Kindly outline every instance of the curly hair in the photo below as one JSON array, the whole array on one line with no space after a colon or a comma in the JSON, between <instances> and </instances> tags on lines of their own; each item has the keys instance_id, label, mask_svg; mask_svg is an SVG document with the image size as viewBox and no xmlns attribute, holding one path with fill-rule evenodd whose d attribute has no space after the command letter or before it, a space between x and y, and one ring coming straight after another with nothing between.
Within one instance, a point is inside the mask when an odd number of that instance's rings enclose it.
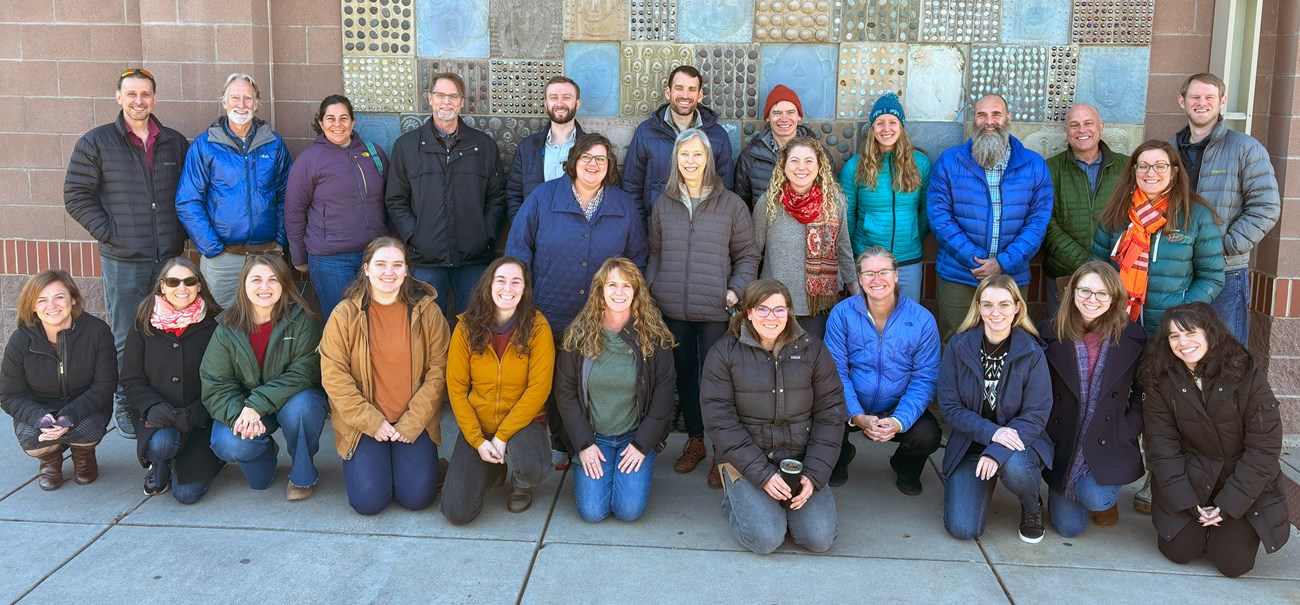
<instances>
[{"instance_id":1,"label":"curly hair","mask_svg":"<svg viewBox=\"0 0 1300 605\"><path fill-rule=\"evenodd\" d=\"M1162 316L1157 331L1147 346L1138 369L1138 378L1143 387L1149 389L1154 388L1163 376L1186 367L1185 363L1174 354L1169 340L1172 330L1187 331L1199 330L1203 333L1207 344L1207 350L1196 368L1195 375L1209 381L1220 381L1237 382L1244 378L1250 366L1250 354L1228 331L1212 307L1202 301L1171 307Z\"/></svg>"},{"instance_id":2,"label":"curly hair","mask_svg":"<svg viewBox=\"0 0 1300 605\"><path fill-rule=\"evenodd\" d=\"M839 201L843 198L839 185L833 174L830 160L821 144L814 138L807 136L801 136L793 139L784 146L778 155L766 196L768 220L768 229L774 224L779 212L786 212L781 205L781 191L787 180L784 171L784 167L793 149L800 148L812 149L818 161L818 173L814 183L820 187L823 193L822 208L822 215L827 221L834 222L840 209Z\"/></svg>"},{"instance_id":3,"label":"curly hair","mask_svg":"<svg viewBox=\"0 0 1300 605\"><path fill-rule=\"evenodd\" d=\"M519 259L508 255L494 260L484 272L471 294L466 309L457 317L465 329L471 352L475 355L483 354L491 345L493 336L492 328L496 321L497 308L492 298L492 290L497 270L506 265L514 265L520 268L524 281L523 290L514 312L515 328L510 342L521 357L527 357L530 353L530 341L532 336L534 320L536 315L532 282L527 266Z\"/></svg>"},{"instance_id":4,"label":"curly hair","mask_svg":"<svg viewBox=\"0 0 1300 605\"><path fill-rule=\"evenodd\" d=\"M589 359L597 358L601 353L604 340L603 327L606 308L604 286L609 280L612 272L616 270L633 286L633 301L631 307L631 321L639 339L639 349L642 356L650 356L658 349L675 347L675 339L664 322L641 273L633 262L623 257L614 257L605 261L593 276L587 301L574 320L565 331L562 348L567 351L576 352Z\"/></svg>"}]
</instances>

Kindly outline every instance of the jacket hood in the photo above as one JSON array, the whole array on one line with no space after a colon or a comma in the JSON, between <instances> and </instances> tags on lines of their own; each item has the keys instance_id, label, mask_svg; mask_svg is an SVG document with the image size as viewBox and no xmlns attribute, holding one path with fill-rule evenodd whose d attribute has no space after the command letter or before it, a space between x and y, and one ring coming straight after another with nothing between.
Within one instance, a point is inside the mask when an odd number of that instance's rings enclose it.
<instances>
[{"instance_id":1,"label":"jacket hood","mask_svg":"<svg viewBox=\"0 0 1300 605\"><path fill-rule=\"evenodd\" d=\"M211 142L224 145L242 151L241 146L227 130L226 125L228 118L224 116L220 116L210 125L207 131ZM248 147L248 151L274 141L276 137L273 131L266 122L254 116L252 120L253 128L253 135Z\"/></svg>"}]
</instances>

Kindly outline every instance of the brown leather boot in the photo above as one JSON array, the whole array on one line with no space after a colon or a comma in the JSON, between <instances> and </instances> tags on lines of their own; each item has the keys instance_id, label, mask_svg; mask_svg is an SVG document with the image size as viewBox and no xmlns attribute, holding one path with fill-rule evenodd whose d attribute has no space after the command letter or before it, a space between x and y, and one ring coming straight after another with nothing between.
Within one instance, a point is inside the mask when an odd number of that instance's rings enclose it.
<instances>
[{"instance_id":1,"label":"brown leather boot","mask_svg":"<svg viewBox=\"0 0 1300 605\"><path fill-rule=\"evenodd\" d=\"M708 485L713 488L722 488L722 480L717 459L715 454L710 464L707 480Z\"/></svg>"},{"instance_id":2,"label":"brown leather boot","mask_svg":"<svg viewBox=\"0 0 1300 605\"><path fill-rule=\"evenodd\" d=\"M52 451L37 457L40 462L38 484L42 490L51 491L60 487L63 482L63 448L57 448Z\"/></svg>"},{"instance_id":3,"label":"brown leather boot","mask_svg":"<svg viewBox=\"0 0 1300 605\"><path fill-rule=\"evenodd\" d=\"M76 483L84 485L94 482L98 477L99 473L95 451L96 445L84 446L74 445L70 447L74 470L74 479Z\"/></svg>"},{"instance_id":4,"label":"brown leather boot","mask_svg":"<svg viewBox=\"0 0 1300 605\"><path fill-rule=\"evenodd\" d=\"M1090 516L1094 524L1101 527L1114 527L1119 521L1118 503L1105 511L1096 512L1092 512Z\"/></svg>"},{"instance_id":5,"label":"brown leather boot","mask_svg":"<svg viewBox=\"0 0 1300 605\"><path fill-rule=\"evenodd\" d=\"M691 473L696 467L706 456L706 452L702 436L690 436L684 446L680 458L675 462L674 469L676 473Z\"/></svg>"}]
</instances>

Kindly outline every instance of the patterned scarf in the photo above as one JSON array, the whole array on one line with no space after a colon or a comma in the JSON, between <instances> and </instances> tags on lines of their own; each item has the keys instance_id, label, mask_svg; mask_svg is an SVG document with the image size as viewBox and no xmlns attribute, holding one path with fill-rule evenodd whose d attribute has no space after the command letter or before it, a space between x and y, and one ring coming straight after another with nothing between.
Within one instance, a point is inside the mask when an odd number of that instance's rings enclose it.
<instances>
[{"instance_id":1,"label":"patterned scarf","mask_svg":"<svg viewBox=\"0 0 1300 605\"><path fill-rule=\"evenodd\" d=\"M1152 203L1141 189L1135 189L1129 211L1130 225L1118 242L1111 258L1119 264L1121 280L1125 287L1128 297L1127 309L1131 320L1139 322L1147 293L1152 236L1168 223L1165 216L1168 206L1168 195L1162 195Z\"/></svg>"},{"instance_id":2,"label":"patterned scarf","mask_svg":"<svg viewBox=\"0 0 1300 605\"><path fill-rule=\"evenodd\" d=\"M192 304L181 310L175 310L165 297L156 294L154 309L151 315L150 324L155 328L168 331L178 335L191 324L199 322L205 317L206 310L205 300L201 297L197 298Z\"/></svg>"},{"instance_id":3,"label":"patterned scarf","mask_svg":"<svg viewBox=\"0 0 1300 605\"><path fill-rule=\"evenodd\" d=\"M1091 358L1088 346L1084 340L1074 342L1079 378L1080 390L1083 397L1081 404L1072 460L1067 479L1065 494L1067 498L1076 499L1076 485L1089 470L1083 451L1084 440L1095 412L1100 393L1100 377L1105 367L1110 347L1110 340L1102 339L1093 333L1088 333L1084 339L1093 338L1100 340L1100 352L1094 364L1090 363Z\"/></svg>"},{"instance_id":4,"label":"patterned scarf","mask_svg":"<svg viewBox=\"0 0 1300 605\"><path fill-rule=\"evenodd\" d=\"M836 303L839 289L839 273L837 253L837 242L839 234L839 221L837 216L822 214L823 194L821 187L816 183L804 194L796 193L787 181L782 187L781 201L784 208L795 220L806 226L805 271L805 284L808 301L809 315L816 315L830 308Z\"/></svg>"}]
</instances>

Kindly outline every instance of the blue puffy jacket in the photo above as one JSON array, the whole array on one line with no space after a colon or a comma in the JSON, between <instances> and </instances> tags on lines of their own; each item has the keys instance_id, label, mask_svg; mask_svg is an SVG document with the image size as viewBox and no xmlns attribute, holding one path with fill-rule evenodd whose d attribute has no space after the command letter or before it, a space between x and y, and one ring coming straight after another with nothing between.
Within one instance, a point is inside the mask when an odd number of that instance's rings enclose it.
<instances>
[{"instance_id":1,"label":"blue puffy jacket","mask_svg":"<svg viewBox=\"0 0 1300 605\"><path fill-rule=\"evenodd\" d=\"M884 417L892 416L902 424L903 431L909 430L934 397L940 358L940 341L935 318L926 308L899 293L894 310L887 319L883 332L878 331L869 314L865 296L850 296L833 308L827 321L824 341L835 361L844 388L848 419L863 413Z\"/></svg>"},{"instance_id":2,"label":"blue puffy jacket","mask_svg":"<svg viewBox=\"0 0 1300 605\"><path fill-rule=\"evenodd\" d=\"M630 195L643 217L648 217L653 205L663 191L669 172L670 162L674 161L673 150L678 132L663 119L669 105L664 104L638 125L625 155L622 178L622 189ZM734 164L730 139L724 128L717 122L716 113L701 104L697 109L701 122L700 128L706 133L710 142L715 168L728 191L733 187Z\"/></svg>"},{"instance_id":3,"label":"blue puffy jacket","mask_svg":"<svg viewBox=\"0 0 1300 605\"><path fill-rule=\"evenodd\" d=\"M562 334L586 302L592 278L603 262L610 258L622 256L631 260L644 272L647 260L646 228L629 195L614 186L603 187L603 199L590 222L583 214L573 195L573 182L567 175L546 182L534 189L520 209L510 229L505 254L519 258L529 267L535 286L536 305L557 335Z\"/></svg>"},{"instance_id":4,"label":"blue puffy jacket","mask_svg":"<svg viewBox=\"0 0 1300 605\"><path fill-rule=\"evenodd\" d=\"M290 156L280 136L261 120L254 117L252 134L246 146L227 129L225 117L221 117L191 142L177 189L175 201L178 217L198 251L209 259L224 253L226 245L253 245L274 242L286 245L283 208L290 163Z\"/></svg>"},{"instance_id":5,"label":"blue puffy jacket","mask_svg":"<svg viewBox=\"0 0 1300 605\"><path fill-rule=\"evenodd\" d=\"M927 195L929 221L938 243L937 271L943 280L975 286L979 282L970 271L977 267L974 258L989 259L993 219L986 170L974 161L970 140L964 145L945 150L931 172ZM1002 207L996 256L1003 272L1013 277L1019 286L1027 286L1030 279L1029 261L1041 247L1051 215L1054 196L1050 172L1044 159L1037 153L1024 147L1015 137L1010 137L1011 154L1000 184Z\"/></svg>"}]
</instances>

